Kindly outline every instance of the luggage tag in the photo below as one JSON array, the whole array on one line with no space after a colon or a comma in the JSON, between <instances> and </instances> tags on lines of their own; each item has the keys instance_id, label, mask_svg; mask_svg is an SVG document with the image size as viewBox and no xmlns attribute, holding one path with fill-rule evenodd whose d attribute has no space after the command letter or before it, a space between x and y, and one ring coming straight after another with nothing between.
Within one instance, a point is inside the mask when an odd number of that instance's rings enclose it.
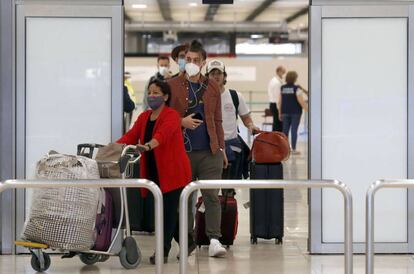
<instances>
[{"instance_id":1,"label":"luggage tag","mask_svg":"<svg viewBox=\"0 0 414 274\"><path fill-rule=\"evenodd\" d=\"M198 209L199 212L204 213L205 211L205 207L204 202L203 202Z\"/></svg>"},{"instance_id":2,"label":"luggage tag","mask_svg":"<svg viewBox=\"0 0 414 274\"><path fill-rule=\"evenodd\" d=\"M236 146L230 145L231 150L238 153L241 153L242 149Z\"/></svg>"}]
</instances>

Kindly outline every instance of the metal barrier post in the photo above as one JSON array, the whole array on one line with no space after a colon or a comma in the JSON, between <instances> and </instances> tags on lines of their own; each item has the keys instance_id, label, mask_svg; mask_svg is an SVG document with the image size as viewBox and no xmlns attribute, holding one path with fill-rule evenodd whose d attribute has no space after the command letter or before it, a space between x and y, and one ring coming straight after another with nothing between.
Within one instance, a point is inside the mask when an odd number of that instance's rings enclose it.
<instances>
[{"instance_id":1,"label":"metal barrier post","mask_svg":"<svg viewBox=\"0 0 414 274\"><path fill-rule=\"evenodd\" d=\"M379 189L384 188L414 188L414 180L378 180L369 186L366 196L366 269L366 274L374 274L374 210L375 194Z\"/></svg>"},{"instance_id":2,"label":"metal barrier post","mask_svg":"<svg viewBox=\"0 0 414 274\"><path fill-rule=\"evenodd\" d=\"M103 187L108 188L135 187L142 187L151 191L154 195L155 209L155 226L156 248L155 252L156 256L156 274L163 274L163 259L164 255L163 242L163 197L160 189L154 182L144 179L102 179L86 180L81 180L7 180L2 183L0 181L0 193L8 189L27 188L57 188L68 187L91 188L99 188Z\"/></svg>"},{"instance_id":3,"label":"metal barrier post","mask_svg":"<svg viewBox=\"0 0 414 274\"><path fill-rule=\"evenodd\" d=\"M189 195L194 191L200 189L238 188L249 189L258 189L281 188L287 189L308 188L333 188L339 190L342 194L344 198L344 217L345 221L344 228L344 250L345 274L353 274L353 228L352 195L348 187L344 184L336 180L323 180L319 181L309 180L239 180L199 180L191 183L184 188L181 194L180 199L179 231L180 235L180 274L187 274L188 240L188 201Z\"/></svg>"}]
</instances>

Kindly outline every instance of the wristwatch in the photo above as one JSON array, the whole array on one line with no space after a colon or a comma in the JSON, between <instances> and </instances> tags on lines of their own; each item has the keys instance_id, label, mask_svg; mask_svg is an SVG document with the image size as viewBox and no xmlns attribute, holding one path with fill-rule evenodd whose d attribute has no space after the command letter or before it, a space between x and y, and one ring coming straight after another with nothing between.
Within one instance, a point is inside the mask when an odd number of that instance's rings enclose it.
<instances>
[{"instance_id":1,"label":"wristwatch","mask_svg":"<svg viewBox=\"0 0 414 274\"><path fill-rule=\"evenodd\" d=\"M149 149L147 150L150 151L152 149L149 142L145 144Z\"/></svg>"}]
</instances>

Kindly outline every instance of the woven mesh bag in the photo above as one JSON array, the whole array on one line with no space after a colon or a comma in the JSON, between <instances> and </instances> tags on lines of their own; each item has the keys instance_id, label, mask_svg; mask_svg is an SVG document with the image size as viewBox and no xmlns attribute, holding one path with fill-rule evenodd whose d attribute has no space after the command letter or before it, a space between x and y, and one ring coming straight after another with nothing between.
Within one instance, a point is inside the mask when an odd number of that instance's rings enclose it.
<instances>
[{"instance_id":1,"label":"woven mesh bag","mask_svg":"<svg viewBox=\"0 0 414 274\"><path fill-rule=\"evenodd\" d=\"M80 251L89 250L94 244L95 234L94 230L95 226L95 221L99 199L99 188L84 188L70 187L68 188L58 188L34 189L32 201L29 217L26 221L23 234L23 238L35 242L48 244L51 248L56 249L74 251ZM90 159L82 156L77 156L58 154L49 154L37 162L36 171L36 177L39 179L99 179L99 173L96 161Z\"/></svg>"}]
</instances>

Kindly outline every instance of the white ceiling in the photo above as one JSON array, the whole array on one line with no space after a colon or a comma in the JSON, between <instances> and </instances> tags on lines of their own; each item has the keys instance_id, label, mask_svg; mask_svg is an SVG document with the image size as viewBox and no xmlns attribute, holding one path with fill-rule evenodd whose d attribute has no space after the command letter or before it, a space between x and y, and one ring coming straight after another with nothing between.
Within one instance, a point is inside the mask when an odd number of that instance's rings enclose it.
<instances>
[{"instance_id":1,"label":"white ceiling","mask_svg":"<svg viewBox=\"0 0 414 274\"><path fill-rule=\"evenodd\" d=\"M310 1L305 0L278 0L273 3L263 12L255 18L254 22L284 22L286 18L307 7ZM169 0L172 19L179 22L203 22L209 5L202 5L202 0ZM136 22L164 22L163 18L161 14L157 0L125 0L125 9L127 16ZM221 22L243 22L250 13L261 4L265 0L234 0L234 5L220 5L217 13L214 18L214 21ZM288 25L289 29L293 30L299 28L306 28L308 25L308 15L307 14L297 18ZM143 9L131 8L133 4L143 4L147 7ZM190 3L197 4L197 6L190 6Z\"/></svg>"}]
</instances>

